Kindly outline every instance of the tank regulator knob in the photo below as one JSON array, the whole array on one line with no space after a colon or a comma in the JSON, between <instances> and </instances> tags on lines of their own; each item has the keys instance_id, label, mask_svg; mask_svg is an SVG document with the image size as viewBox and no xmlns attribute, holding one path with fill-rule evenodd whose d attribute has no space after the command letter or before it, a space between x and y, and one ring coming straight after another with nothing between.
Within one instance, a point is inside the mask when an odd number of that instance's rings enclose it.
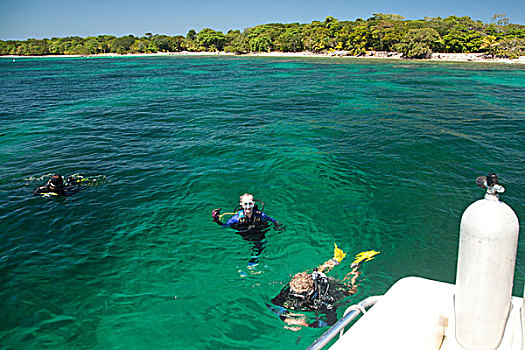
<instances>
[{"instance_id":1,"label":"tank regulator knob","mask_svg":"<svg viewBox=\"0 0 525 350\"><path fill-rule=\"evenodd\" d=\"M487 189L485 197L490 199L491 198L498 198L498 194L505 191L504 187L498 184L499 180L498 175L494 173L490 173L486 176L481 176L476 179L476 184L481 187Z\"/></svg>"}]
</instances>

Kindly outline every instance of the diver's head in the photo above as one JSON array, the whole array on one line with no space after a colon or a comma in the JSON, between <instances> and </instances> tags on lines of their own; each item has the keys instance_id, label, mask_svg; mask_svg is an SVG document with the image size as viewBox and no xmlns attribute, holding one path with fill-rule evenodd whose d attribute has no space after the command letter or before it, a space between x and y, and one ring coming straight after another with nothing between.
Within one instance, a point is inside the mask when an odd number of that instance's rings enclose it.
<instances>
[{"instance_id":1,"label":"diver's head","mask_svg":"<svg viewBox=\"0 0 525 350\"><path fill-rule=\"evenodd\" d=\"M313 280L311 274L310 274L306 272L303 272L295 274L289 284L290 286L290 290L294 293L299 294L306 293L312 290L313 290L314 286Z\"/></svg>"},{"instance_id":2,"label":"diver's head","mask_svg":"<svg viewBox=\"0 0 525 350\"><path fill-rule=\"evenodd\" d=\"M48 188L52 190L60 190L64 188L64 181L63 177L59 174L54 174L51 178L48 183Z\"/></svg>"},{"instance_id":3,"label":"diver's head","mask_svg":"<svg viewBox=\"0 0 525 350\"><path fill-rule=\"evenodd\" d=\"M240 205L244 211L248 216L251 216L253 209L255 205L254 199L252 194L246 193L240 197Z\"/></svg>"}]
</instances>

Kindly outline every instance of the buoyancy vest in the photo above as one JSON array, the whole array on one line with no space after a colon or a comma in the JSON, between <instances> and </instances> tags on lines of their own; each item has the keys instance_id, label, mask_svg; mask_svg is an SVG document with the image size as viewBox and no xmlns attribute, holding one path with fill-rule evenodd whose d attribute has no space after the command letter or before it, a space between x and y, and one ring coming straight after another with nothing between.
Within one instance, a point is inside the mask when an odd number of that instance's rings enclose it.
<instances>
[{"instance_id":1,"label":"buoyancy vest","mask_svg":"<svg viewBox=\"0 0 525 350\"><path fill-rule=\"evenodd\" d=\"M329 293L330 284L328 279L324 273L314 271L312 274L312 279L314 284L313 289L302 293L294 293L287 285L288 291L288 296L283 306L290 309L309 310L328 309L332 309L335 300Z\"/></svg>"},{"instance_id":2,"label":"buoyancy vest","mask_svg":"<svg viewBox=\"0 0 525 350\"><path fill-rule=\"evenodd\" d=\"M249 225L254 225L262 221L261 216L261 212L257 210L254 210L250 219L244 212L244 210L239 210L237 214L238 214L240 224Z\"/></svg>"}]
</instances>

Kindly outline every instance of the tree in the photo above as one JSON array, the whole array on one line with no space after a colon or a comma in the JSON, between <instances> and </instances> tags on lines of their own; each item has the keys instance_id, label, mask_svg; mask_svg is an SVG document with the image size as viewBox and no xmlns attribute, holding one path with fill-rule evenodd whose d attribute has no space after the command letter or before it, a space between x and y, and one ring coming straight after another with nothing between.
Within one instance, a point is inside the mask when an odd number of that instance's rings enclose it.
<instances>
[{"instance_id":1,"label":"tree","mask_svg":"<svg viewBox=\"0 0 525 350\"><path fill-rule=\"evenodd\" d=\"M498 14L492 18L492 23L487 24L467 17L450 16L444 19L437 17L426 17L422 20L406 20L399 15L378 13L365 20L359 18L354 21L342 21L332 17L327 17L322 21L313 21L308 24L291 23L287 24L277 23L263 24L240 31L231 29L227 34L207 28L198 33L191 28L185 36L154 35L148 32L141 39L131 35L118 38L108 35L101 35L97 37L69 37L45 39L28 39L24 41L0 41L0 55L12 54L27 55L115 53L142 52L204 51L224 50L228 52L242 53L278 50L295 52L305 50L316 52L335 50L346 50L353 55L362 55L368 50L397 50L404 53L405 57L427 57L432 51L465 53L472 52L486 52L492 56L517 57L525 54L525 26L510 23L506 15Z\"/></svg>"},{"instance_id":2,"label":"tree","mask_svg":"<svg viewBox=\"0 0 525 350\"><path fill-rule=\"evenodd\" d=\"M507 32L512 29L510 25L510 21L508 17L504 14L495 14L491 19L491 23L489 26L491 33L488 34L493 34L498 36L502 33Z\"/></svg>"},{"instance_id":3,"label":"tree","mask_svg":"<svg viewBox=\"0 0 525 350\"><path fill-rule=\"evenodd\" d=\"M93 37L89 37L83 42L80 52L81 50L80 54L90 55L99 53L99 45L97 39Z\"/></svg>"},{"instance_id":4,"label":"tree","mask_svg":"<svg viewBox=\"0 0 525 350\"><path fill-rule=\"evenodd\" d=\"M469 16L460 17L454 16L450 16L446 18L445 17L444 22L451 26L452 29L462 30L466 30L481 31L484 29L485 25L480 21L474 21Z\"/></svg>"},{"instance_id":5,"label":"tree","mask_svg":"<svg viewBox=\"0 0 525 350\"><path fill-rule=\"evenodd\" d=\"M303 50L303 45L302 41L303 37L302 32L298 26L293 26L295 27L290 27L285 29L285 30L281 35L276 38L275 43L275 48L280 51L287 52L297 52Z\"/></svg>"},{"instance_id":6,"label":"tree","mask_svg":"<svg viewBox=\"0 0 525 350\"><path fill-rule=\"evenodd\" d=\"M7 55L9 54L8 45L6 41L0 40L0 55Z\"/></svg>"},{"instance_id":7,"label":"tree","mask_svg":"<svg viewBox=\"0 0 525 350\"><path fill-rule=\"evenodd\" d=\"M202 29L197 35L197 41L202 48L208 51L218 51L216 50L222 51L223 48L226 41L226 38L223 33L219 31L215 31L209 28Z\"/></svg>"},{"instance_id":8,"label":"tree","mask_svg":"<svg viewBox=\"0 0 525 350\"><path fill-rule=\"evenodd\" d=\"M429 58L434 48L439 48L442 44L442 40L438 32L431 28L424 28L420 29L411 29L402 39L400 43L396 45L396 51L403 53L404 57L411 58Z\"/></svg>"},{"instance_id":9,"label":"tree","mask_svg":"<svg viewBox=\"0 0 525 350\"><path fill-rule=\"evenodd\" d=\"M359 22L356 21L357 25L353 29L349 36L346 47L345 47L351 55L359 56L366 53L366 51L368 44L369 31L366 22L363 21Z\"/></svg>"},{"instance_id":10,"label":"tree","mask_svg":"<svg viewBox=\"0 0 525 350\"><path fill-rule=\"evenodd\" d=\"M325 25L331 22L324 21L326 23L315 21L309 25L305 28L304 33L304 37L303 44L304 42L304 47L310 51L316 52L320 52L329 49L331 46L331 39L329 33L329 28Z\"/></svg>"},{"instance_id":11,"label":"tree","mask_svg":"<svg viewBox=\"0 0 525 350\"><path fill-rule=\"evenodd\" d=\"M490 35L488 35L484 37L482 41L483 41L480 47L480 49L487 49L487 52L493 57L495 56L496 50L499 45L499 43L496 38L497 37Z\"/></svg>"},{"instance_id":12,"label":"tree","mask_svg":"<svg viewBox=\"0 0 525 350\"><path fill-rule=\"evenodd\" d=\"M178 35L180 36L177 36L169 37L170 47L170 51L179 52L186 49L184 38L185 37Z\"/></svg>"},{"instance_id":13,"label":"tree","mask_svg":"<svg viewBox=\"0 0 525 350\"><path fill-rule=\"evenodd\" d=\"M479 52L482 44L482 33L472 30L468 30L454 29L447 34L443 37L445 50L446 52L457 53Z\"/></svg>"},{"instance_id":14,"label":"tree","mask_svg":"<svg viewBox=\"0 0 525 350\"><path fill-rule=\"evenodd\" d=\"M284 24L273 23L275 24L270 24L262 25L247 29L246 40L248 49L253 52L269 52L274 50L274 43L278 36L279 37L284 29Z\"/></svg>"},{"instance_id":15,"label":"tree","mask_svg":"<svg viewBox=\"0 0 525 350\"><path fill-rule=\"evenodd\" d=\"M149 39L151 39L154 45L157 49L158 50L154 52L162 51L167 52L172 51L171 41L170 41L168 36L164 35L156 35Z\"/></svg>"},{"instance_id":16,"label":"tree","mask_svg":"<svg viewBox=\"0 0 525 350\"><path fill-rule=\"evenodd\" d=\"M109 35L99 35L97 38L98 48L98 52L105 53L111 52L110 51L111 42L115 39L117 39L113 36Z\"/></svg>"},{"instance_id":17,"label":"tree","mask_svg":"<svg viewBox=\"0 0 525 350\"><path fill-rule=\"evenodd\" d=\"M509 24L510 22L510 21L506 14L495 14L491 19L491 21L496 23L499 26L505 26Z\"/></svg>"},{"instance_id":18,"label":"tree","mask_svg":"<svg viewBox=\"0 0 525 350\"><path fill-rule=\"evenodd\" d=\"M514 58L518 58L521 56L525 56L525 37L508 36L502 39L499 43L499 47L497 51L497 55L501 57Z\"/></svg>"},{"instance_id":19,"label":"tree","mask_svg":"<svg viewBox=\"0 0 525 350\"><path fill-rule=\"evenodd\" d=\"M189 40L195 41L197 38L197 34L195 30L194 29L190 29L187 34L186 38Z\"/></svg>"},{"instance_id":20,"label":"tree","mask_svg":"<svg viewBox=\"0 0 525 350\"><path fill-rule=\"evenodd\" d=\"M24 49L23 50L23 54L26 55L45 55L49 54L49 50L47 40L32 39L28 39L25 43Z\"/></svg>"},{"instance_id":21,"label":"tree","mask_svg":"<svg viewBox=\"0 0 525 350\"><path fill-rule=\"evenodd\" d=\"M130 36L124 36L113 40L111 47L112 52L118 53L121 54L128 53L131 47L135 41L135 37L132 35L128 35Z\"/></svg>"},{"instance_id":22,"label":"tree","mask_svg":"<svg viewBox=\"0 0 525 350\"><path fill-rule=\"evenodd\" d=\"M373 20L384 21L403 21L404 19L404 17L400 15L394 14L390 14L376 13L378 14L373 14L373 18L372 16L369 20L375 21Z\"/></svg>"},{"instance_id":23,"label":"tree","mask_svg":"<svg viewBox=\"0 0 525 350\"><path fill-rule=\"evenodd\" d=\"M186 36L185 45L184 45L188 50L193 51L198 51L197 34L195 30L194 29L190 29L187 34Z\"/></svg>"},{"instance_id":24,"label":"tree","mask_svg":"<svg viewBox=\"0 0 525 350\"><path fill-rule=\"evenodd\" d=\"M145 37L135 40L134 42L130 49L133 53L145 53L147 52L148 42L149 42Z\"/></svg>"},{"instance_id":25,"label":"tree","mask_svg":"<svg viewBox=\"0 0 525 350\"><path fill-rule=\"evenodd\" d=\"M229 30L226 36L226 41L224 49L225 52L231 52L241 54L248 52L247 43L245 39L247 35L247 30L242 33L238 30Z\"/></svg>"},{"instance_id":26,"label":"tree","mask_svg":"<svg viewBox=\"0 0 525 350\"><path fill-rule=\"evenodd\" d=\"M402 16L393 14L375 14L373 18L370 22L369 29L370 34L368 40L371 47L376 50L383 51L392 51L394 44L399 43L402 37L406 32L404 21Z\"/></svg>"}]
</instances>

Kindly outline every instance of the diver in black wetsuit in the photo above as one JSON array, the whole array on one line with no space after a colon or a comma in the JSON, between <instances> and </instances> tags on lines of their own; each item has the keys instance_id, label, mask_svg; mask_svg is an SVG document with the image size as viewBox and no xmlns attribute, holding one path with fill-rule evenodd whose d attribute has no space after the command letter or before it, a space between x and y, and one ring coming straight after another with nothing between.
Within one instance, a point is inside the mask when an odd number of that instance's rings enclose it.
<instances>
[{"instance_id":1,"label":"diver in black wetsuit","mask_svg":"<svg viewBox=\"0 0 525 350\"><path fill-rule=\"evenodd\" d=\"M55 196L62 197L68 197L79 191L81 189L80 184L80 178L73 176L69 176L65 182L63 176L59 174L54 174L45 186L41 186L34 189L33 192L34 195L39 195L45 197Z\"/></svg>"},{"instance_id":2,"label":"diver in black wetsuit","mask_svg":"<svg viewBox=\"0 0 525 350\"><path fill-rule=\"evenodd\" d=\"M252 253L252 258L248 265L254 265L258 263L258 257L262 252L265 246L266 240L265 234L269 229L269 222L273 223L276 230L280 231L285 229L282 225L274 219L264 213L264 205L261 201L263 208L259 211L252 194L246 193L240 197L240 205L233 211L236 211L232 217L225 223L220 222L221 213L220 215L221 208L212 210L212 221L223 227L230 227L236 230L246 240L252 242L253 246ZM238 207L241 209L237 211Z\"/></svg>"},{"instance_id":3,"label":"diver in black wetsuit","mask_svg":"<svg viewBox=\"0 0 525 350\"><path fill-rule=\"evenodd\" d=\"M357 271L362 261L366 261L372 259L377 252L372 251L360 253L351 265L352 270L347 275L342 283L328 277L324 274L340 263L346 254L335 245L334 253L334 257L318 267L314 269L312 273L303 272L295 274L292 279L280 292L276 297L271 300L273 305L266 304L270 310L278 315L287 324L286 328L296 331L302 326L317 328L321 327L332 326L337 320L337 316L336 312L337 302L348 296L352 295L357 291L355 283L360 273ZM314 322L308 322L305 315L291 312L292 311L314 311L316 315ZM344 283L345 279L349 281Z\"/></svg>"},{"instance_id":4,"label":"diver in black wetsuit","mask_svg":"<svg viewBox=\"0 0 525 350\"><path fill-rule=\"evenodd\" d=\"M337 320L334 292L330 290L333 286L332 283L324 273L315 270L312 274L304 272L294 275L292 281L284 287L276 297L270 301L279 308L267 305L271 310L277 313L282 320L290 326L304 326L317 328L334 325ZM314 322L308 323L303 315L292 313L288 310L307 311L315 311L317 316ZM320 315L324 315L322 321ZM302 290L299 286L303 286ZM351 292L346 295L351 295Z\"/></svg>"}]
</instances>

